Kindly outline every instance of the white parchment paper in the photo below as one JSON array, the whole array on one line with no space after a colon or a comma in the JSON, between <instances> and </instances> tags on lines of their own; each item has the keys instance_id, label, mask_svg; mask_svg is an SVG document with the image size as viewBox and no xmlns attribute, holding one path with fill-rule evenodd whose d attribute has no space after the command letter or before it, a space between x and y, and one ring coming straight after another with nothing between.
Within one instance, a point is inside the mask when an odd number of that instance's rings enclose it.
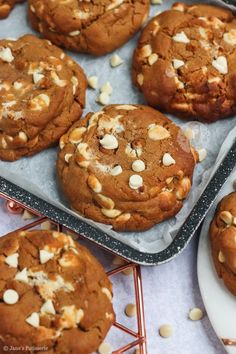
<instances>
[{"instance_id":1,"label":"white parchment paper","mask_svg":"<svg viewBox=\"0 0 236 354\"><path fill-rule=\"evenodd\" d=\"M216 160L220 147L222 147L221 153L224 154L227 150L236 134L236 117L231 118L208 125L196 122L184 122L177 118L170 116L177 124L185 128L190 125L193 129L197 138L193 142L197 148L206 148L208 152L207 158L200 164L196 167L192 190L182 209L178 215L170 220L155 226L151 230L140 233L118 233L111 230L108 226L102 225L86 219L86 221L109 233L114 237L131 246L143 252L151 252L155 253L164 249L172 240L176 232L199 197L208 179ZM56 147L44 151L30 158L24 158L13 163L4 162L0 162L0 175L28 190L74 215L77 215L68 209L68 205L59 191L56 176L55 166L57 151ZM130 74L132 59L132 54L137 42L139 35L138 33L134 38L121 48L116 51L124 60L124 64L116 68L110 68L109 59L112 54L99 58L94 58L90 56L72 53L69 53L84 69L88 77L94 75L98 76L100 86L109 80L113 88L113 92L110 103L130 104L138 103L142 104L145 103L143 97L132 84ZM11 37L16 38L27 33L34 33L27 21L26 14L26 4L16 6L8 19L0 21L0 38L4 38ZM96 111L102 108L94 101L98 93L93 90L88 90L87 95L87 102L84 114L90 111ZM151 6L150 18L154 16L157 12L169 8L175 1L165 0L163 5L159 5ZM225 141L226 137L231 131L230 137ZM191 1L185 1L188 3L194 3Z\"/></svg>"}]
</instances>

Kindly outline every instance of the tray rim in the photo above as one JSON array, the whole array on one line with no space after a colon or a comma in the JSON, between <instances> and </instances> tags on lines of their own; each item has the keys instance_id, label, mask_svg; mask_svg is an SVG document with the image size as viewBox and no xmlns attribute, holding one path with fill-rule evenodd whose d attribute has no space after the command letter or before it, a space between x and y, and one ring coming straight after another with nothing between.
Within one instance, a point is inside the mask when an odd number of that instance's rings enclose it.
<instances>
[{"instance_id":1,"label":"tray rim","mask_svg":"<svg viewBox=\"0 0 236 354\"><path fill-rule=\"evenodd\" d=\"M174 238L170 245L168 245L166 249L156 253L150 253L139 251L124 243L114 238L108 234L81 220L63 210L40 197L15 184L0 176L0 196L3 195L14 200L15 201L48 218L55 222L59 222L65 227L80 234L83 237L108 250L114 254L122 257L134 263L146 266L153 266L165 263L171 260L183 251L193 236L186 237L178 242L177 237Z\"/></svg>"},{"instance_id":2,"label":"tray rim","mask_svg":"<svg viewBox=\"0 0 236 354\"><path fill-rule=\"evenodd\" d=\"M236 137L234 137L232 145L221 161L213 176L211 175L210 179L187 217L179 229L173 240L164 250L155 253L151 253L139 251L124 243L118 240L104 232L71 214L50 203L17 185L0 176L0 197L1 194L10 198L33 210L57 223L61 224L65 227L80 234L80 235L115 254L135 263L142 265L151 266L163 264L173 259L185 249L201 224L211 206L214 202L220 190L236 166Z\"/></svg>"}]
</instances>

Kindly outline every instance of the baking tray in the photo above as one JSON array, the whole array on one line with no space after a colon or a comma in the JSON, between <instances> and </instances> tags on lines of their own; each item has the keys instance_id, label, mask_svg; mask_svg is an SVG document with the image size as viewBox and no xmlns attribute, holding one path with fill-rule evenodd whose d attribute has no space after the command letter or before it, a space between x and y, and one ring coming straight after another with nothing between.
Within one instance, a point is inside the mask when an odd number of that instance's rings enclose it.
<instances>
[{"instance_id":1,"label":"baking tray","mask_svg":"<svg viewBox=\"0 0 236 354\"><path fill-rule=\"evenodd\" d=\"M12 181L10 177L9 173L5 174L0 172L0 192L1 194L13 199L27 207L29 207L39 213L46 216L56 222L59 222L65 226L78 233L99 245L103 246L112 252L120 255L131 261L145 265L155 265L163 263L170 260L180 253L186 246L192 237L200 222L198 218L193 219L189 218L180 229L171 244L165 249L155 253L144 252L124 243L120 240L114 238L105 232L98 229L82 220L80 220L74 216L54 205L45 198L40 195L30 192L28 186L23 188L18 185L19 181ZM24 11L25 5L18 5L8 20L4 21L6 28L1 27L3 22L0 22L0 38L2 33L9 32L9 36L12 36L15 27L22 29L16 34L21 35L31 30L25 22L26 29L20 27L20 23L25 21L22 17ZM129 99L129 103L143 103L142 98L134 89L130 94ZM174 1L170 0L166 0L161 6L156 6L152 7L152 15L159 10L163 10L170 7ZM136 42L139 35L136 35L134 39L125 46L120 49L121 56L126 55L126 47L129 46L129 56ZM224 132L224 127L225 123L223 121L213 128L222 134L219 146L230 129ZM124 96L128 95L120 90L112 103L124 103ZM108 58L100 58L93 74L102 67L103 63L107 62ZM91 107L91 100L88 101L87 110L94 111L98 107ZM231 130L236 123L235 116L230 122L228 119L228 124L231 124ZM213 165L218 152L215 148L214 155L214 159L211 160ZM125 76L130 75L128 66L126 66ZM130 89L130 80L127 88L126 83L122 81L127 90ZM198 205L199 211L208 205ZM182 122L174 117L174 121L178 124ZM221 184L226 178L223 172ZM92 59L88 58L88 64L92 64ZM81 58L83 65L83 56L80 56L79 63ZM25 161L24 167L27 168L27 162ZM188 3L193 3L193 1L185 1ZM112 75L115 75L115 71L112 71ZM211 192L214 193L214 186ZM14 26L9 26L13 22ZM16 15L18 10L19 16ZM205 200L204 203L210 202ZM198 213L198 217L202 214ZM86 74L91 74L91 71ZM122 80L126 79L123 76Z\"/></svg>"}]
</instances>

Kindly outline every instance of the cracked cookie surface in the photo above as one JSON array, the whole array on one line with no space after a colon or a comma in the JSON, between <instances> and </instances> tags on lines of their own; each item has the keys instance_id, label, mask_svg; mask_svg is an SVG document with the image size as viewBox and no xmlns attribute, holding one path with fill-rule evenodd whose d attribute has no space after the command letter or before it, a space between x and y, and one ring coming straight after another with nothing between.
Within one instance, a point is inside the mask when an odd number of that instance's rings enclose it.
<instances>
[{"instance_id":1,"label":"cracked cookie surface","mask_svg":"<svg viewBox=\"0 0 236 354\"><path fill-rule=\"evenodd\" d=\"M149 7L149 0L91 0L87 1L69 0L50 1L42 0L29 0L29 18L33 28L40 32L43 36L49 39L54 43L74 51L89 53L98 56L112 51L126 43L140 28L148 15Z\"/></svg>"},{"instance_id":2,"label":"cracked cookie surface","mask_svg":"<svg viewBox=\"0 0 236 354\"><path fill-rule=\"evenodd\" d=\"M137 105L111 105L106 107L100 112L87 114L85 118L75 123L71 128L60 140L60 149L57 165L60 184L73 210L86 217L102 223L109 224L116 230L128 231L145 230L162 221L175 215L181 208L191 186L195 160L189 143L180 128L161 113L149 107Z\"/></svg>"},{"instance_id":3,"label":"cracked cookie surface","mask_svg":"<svg viewBox=\"0 0 236 354\"><path fill-rule=\"evenodd\" d=\"M4 354L4 346L9 346L19 347L18 351L13 350L18 354L24 353L28 347L40 347L44 349L38 351L34 349L34 353L81 354L89 354L95 351L103 340L105 336L115 319L112 304L112 286L105 273L103 268L87 249L76 242L70 236L54 231L36 231L14 232L5 236L0 239L0 314L1 318L0 337L0 352Z\"/></svg>"},{"instance_id":4,"label":"cracked cookie surface","mask_svg":"<svg viewBox=\"0 0 236 354\"><path fill-rule=\"evenodd\" d=\"M212 122L236 113L236 69L235 65L236 57L236 19L233 13L223 8L200 4L195 4L191 6L181 3L175 3L171 9L160 14L152 19L143 31L134 54L133 63L133 81L143 93L149 104L184 118L193 118L208 122Z\"/></svg>"},{"instance_id":5,"label":"cracked cookie surface","mask_svg":"<svg viewBox=\"0 0 236 354\"><path fill-rule=\"evenodd\" d=\"M224 197L218 205L215 215L210 227L210 237L212 252L213 259L218 276L223 280L227 288L236 296L236 192L234 192Z\"/></svg>"},{"instance_id":6,"label":"cracked cookie surface","mask_svg":"<svg viewBox=\"0 0 236 354\"><path fill-rule=\"evenodd\" d=\"M14 8L15 4L25 1L23 0L0 0L0 19L4 19L4 18L8 17L8 16L13 8Z\"/></svg>"},{"instance_id":7,"label":"cracked cookie surface","mask_svg":"<svg viewBox=\"0 0 236 354\"><path fill-rule=\"evenodd\" d=\"M40 39L31 35L26 35L16 40L0 40L0 159L12 161L18 159L23 156L29 156L46 148L57 142L60 137L65 133L72 123L80 118L85 102L85 94L87 83L85 75L79 65L73 61L60 49L53 45L49 41Z\"/></svg>"}]
</instances>

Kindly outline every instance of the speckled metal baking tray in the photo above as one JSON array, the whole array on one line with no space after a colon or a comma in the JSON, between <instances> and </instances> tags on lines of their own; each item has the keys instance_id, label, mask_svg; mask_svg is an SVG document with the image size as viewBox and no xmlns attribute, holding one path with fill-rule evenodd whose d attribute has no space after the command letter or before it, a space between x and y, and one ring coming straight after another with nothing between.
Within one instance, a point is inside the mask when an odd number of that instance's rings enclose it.
<instances>
[{"instance_id":1,"label":"speckled metal baking tray","mask_svg":"<svg viewBox=\"0 0 236 354\"><path fill-rule=\"evenodd\" d=\"M144 265L157 265L168 261L172 259L182 251L187 245L200 225L214 201L218 193L230 174L236 166L236 137L233 144L224 158L202 194L182 226L179 230L172 243L164 250L157 253L147 253L141 252L115 239L109 235L103 232L70 214L56 207L31 193L1 177L0 178L0 194L13 199L25 206L72 230L84 237L107 249L115 254L119 255L133 262Z\"/></svg>"}]
</instances>

